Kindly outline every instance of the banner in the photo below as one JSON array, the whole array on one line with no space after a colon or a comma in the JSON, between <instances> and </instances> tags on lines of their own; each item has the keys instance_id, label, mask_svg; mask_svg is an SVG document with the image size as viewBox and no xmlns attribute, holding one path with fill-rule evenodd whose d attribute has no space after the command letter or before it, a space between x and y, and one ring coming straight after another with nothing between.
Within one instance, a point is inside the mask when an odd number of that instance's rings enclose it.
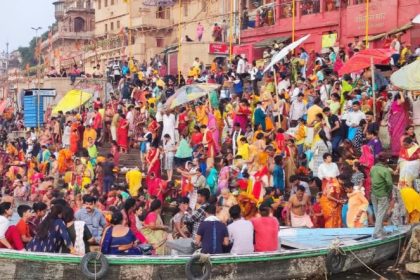
<instances>
[{"instance_id":1,"label":"banner","mask_svg":"<svg viewBox=\"0 0 420 280\"><path fill-rule=\"evenodd\" d=\"M221 54L228 55L229 53L229 48L227 44L223 43L210 43L209 46L209 54Z\"/></svg>"},{"instance_id":2,"label":"banner","mask_svg":"<svg viewBox=\"0 0 420 280\"><path fill-rule=\"evenodd\" d=\"M330 33L332 34L328 34L322 35L322 48L325 48L334 47L335 44L337 39L337 33Z\"/></svg>"}]
</instances>

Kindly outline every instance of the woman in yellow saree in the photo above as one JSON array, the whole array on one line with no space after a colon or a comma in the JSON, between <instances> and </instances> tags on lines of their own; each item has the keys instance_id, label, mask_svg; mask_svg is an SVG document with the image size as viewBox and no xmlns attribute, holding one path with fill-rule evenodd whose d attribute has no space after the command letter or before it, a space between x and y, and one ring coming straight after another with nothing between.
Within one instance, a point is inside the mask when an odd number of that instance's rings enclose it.
<instances>
[{"instance_id":1,"label":"woman in yellow saree","mask_svg":"<svg viewBox=\"0 0 420 280\"><path fill-rule=\"evenodd\" d=\"M411 224L420 222L420 194L413 188L413 184L414 180L418 178L418 175L420 171L420 147L415 143L411 137L407 137L403 140L403 144L400 151L398 167L396 171L400 175L399 180L399 185L401 196L408 214L409 214L409 223Z\"/></svg>"},{"instance_id":2,"label":"woman in yellow saree","mask_svg":"<svg viewBox=\"0 0 420 280\"><path fill-rule=\"evenodd\" d=\"M144 236L147 239L148 243L152 245L157 255L165 255L167 252L166 247L166 243L168 236L168 232L167 234L168 227L164 225L160 215L161 211L161 201L158 199L154 199L151 204L149 211L146 216L143 225L141 232Z\"/></svg>"}]
</instances>

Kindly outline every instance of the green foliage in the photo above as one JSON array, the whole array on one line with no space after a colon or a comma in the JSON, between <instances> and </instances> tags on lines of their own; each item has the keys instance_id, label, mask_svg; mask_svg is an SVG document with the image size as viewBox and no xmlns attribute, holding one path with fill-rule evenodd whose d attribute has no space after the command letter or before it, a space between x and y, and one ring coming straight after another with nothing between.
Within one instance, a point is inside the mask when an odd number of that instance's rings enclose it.
<instances>
[{"instance_id":1,"label":"green foliage","mask_svg":"<svg viewBox=\"0 0 420 280\"><path fill-rule=\"evenodd\" d=\"M18 50L20 52L22 59L22 63L21 68L24 69L28 63L30 67L36 66L38 62L36 58L35 57L36 41L36 37L33 37L29 43L29 46L23 47L19 47ZM45 41L48 37L48 31L42 34L40 40Z\"/></svg>"}]
</instances>

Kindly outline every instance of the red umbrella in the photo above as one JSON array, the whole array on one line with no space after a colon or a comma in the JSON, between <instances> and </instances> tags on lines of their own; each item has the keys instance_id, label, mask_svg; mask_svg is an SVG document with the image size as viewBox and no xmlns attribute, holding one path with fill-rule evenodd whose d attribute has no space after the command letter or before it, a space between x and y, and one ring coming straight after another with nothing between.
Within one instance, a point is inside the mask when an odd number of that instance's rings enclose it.
<instances>
[{"instance_id":1,"label":"red umbrella","mask_svg":"<svg viewBox=\"0 0 420 280\"><path fill-rule=\"evenodd\" d=\"M357 53L353 56L337 71L340 76L342 75L360 71L371 66L372 61L373 59L373 64L380 64L385 65L389 63L389 60L392 54L391 50L385 49L366 49Z\"/></svg>"}]
</instances>

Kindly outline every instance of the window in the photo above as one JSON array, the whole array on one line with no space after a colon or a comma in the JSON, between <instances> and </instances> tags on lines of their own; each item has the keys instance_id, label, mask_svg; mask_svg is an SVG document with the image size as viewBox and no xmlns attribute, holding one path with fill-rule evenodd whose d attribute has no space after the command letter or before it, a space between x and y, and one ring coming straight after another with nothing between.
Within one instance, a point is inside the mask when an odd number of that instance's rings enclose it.
<instances>
[{"instance_id":1,"label":"window","mask_svg":"<svg viewBox=\"0 0 420 280\"><path fill-rule=\"evenodd\" d=\"M164 38L156 38L156 46L159 47L164 47Z\"/></svg>"},{"instance_id":2,"label":"window","mask_svg":"<svg viewBox=\"0 0 420 280\"><path fill-rule=\"evenodd\" d=\"M117 28L119 31L120 27L120 21L118 19L117 24Z\"/></svg>"},{"instance_id":3,"label":"window","mask_svg":"<svg viewBox=\"0 0 420 280\"><path fill-rule=\"evenodd\" d=\"M110 30L113 31L114 29L114 24L112 21L110 24Z\"/></svg>"},{"instance_id":4,"label":"window","mask_svg":"<svg viewBox=\"0 0 420 280\"><path fill-rule=\"evenodd\" d=\"M107 7L108 5L108 0L104 0L104 7Z\"/></svg>"},{"instance_id":5,"label":"window","mask_svg":"<svg viewBox=\"0 0 420 280\"><path fill-rule=\"evenodd\" d=\"M108 24L105 24L105 33L109 32L108 31Z\"/></svg>"},{"instance_id":6,"label":"window","mask_svg":"<svg viewBox=\"0 0 420 280\"><path fill-rule=\"evenodd\" d=\"M74 20L74 32L81 32L85 31L85 21L84 19L80 17L76 17Z\"/></svg>"},{"instance_id":7,"label":"window","mask_svg":"<svg viewBox=\"0 0 420 280\"><path fill-rule=\"evenodd\" d=\"M98 10L101 9L101 4L102 0L97 0L98 4L97 5Z\"/></svg>"}]
</instances>

